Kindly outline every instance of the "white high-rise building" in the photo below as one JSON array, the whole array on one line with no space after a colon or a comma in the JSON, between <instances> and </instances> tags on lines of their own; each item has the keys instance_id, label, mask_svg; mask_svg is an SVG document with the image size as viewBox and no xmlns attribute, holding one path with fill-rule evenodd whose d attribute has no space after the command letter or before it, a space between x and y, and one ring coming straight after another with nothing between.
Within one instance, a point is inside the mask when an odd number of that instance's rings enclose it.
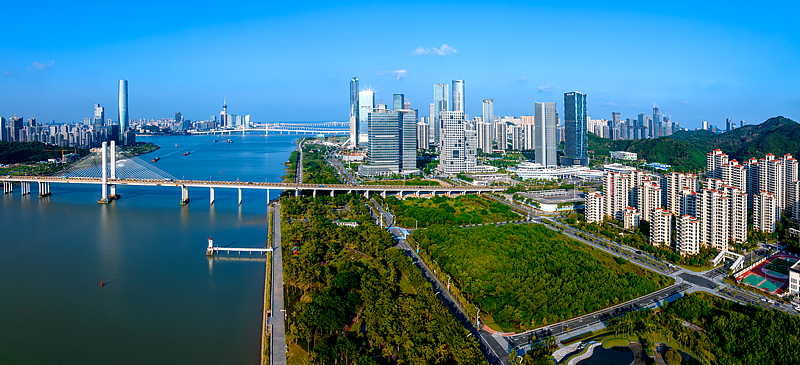
<instances>
[{"instance_id":1,"label":"white high-rise building","mask_svg":"<svg viewBox=\"0 0 800 365\"><path fill-rule=\"evenodd\" d=\"M520 116L521 122L522 120L524 139L524 150L535 150L535 127L534 116Z\"/></svg>"},{"instance_id":2,"label":"white high-rise building","mask_svg":"<svg viewBox=\"0 0 800 365\"><path fill-rule=\"evenodd\" d=\"M626 175L615 172L609 172L604 175L603 183L604 199L605 208L604 209L604 215L620 221L623 219L623 210L629 206L628 200L630 187L630 178Z\"/></svg>"},{"instance_id":3,"label":"white high-rise building","mask_svg":"<svg viewBox=\"0 0 800 365\"><path fill-rule=\"evenodd\" d=\"M511 141L512 141L511 146L511 150L521 151L523 148L523 130L522 126L516 125L511 127L512 132Z\"/></svg>"},{"instance_id":4,"label":"white high-rise building","mask_svg":"<svg viewBox=\"0 0 800 365\"><path fill-rule=\"evenodd\" d=\"M700 220L689 215L684 215L679 218L677 222L677 249L681 255L694 255L700 252L700 228L701 224Z\"/></svg>"},{"instance_id":5,"label":"white high-rise building","mask_svg":"<svg viewBox=\"0 0 800 365\"><path fill-rule=\"evenodd\" d=\"M586 199L585 217L587 222L591 223L596 222L603 222L604 216L604 211L605 207L603 194L596 191L592 191L587 194Z\"/></svg>"},{"instance_id":6,"label":"white high-rise building","mask_svg":"<svg viewBox=\"0 0 800 365\"><path fill-rule=\"evenodd\" d=\"M662 193L666 195L666 199L662 199L662 203L666 209L677 216L681 215L681 199L683 195L683 189L688 188L692 191L697 191L699 187L699 182L696 175L673 172L667 175L662 181L662 185L666 189L662 189Z\"/></svg>"},{"instance_id":7,"label":"white high-rise building","mask_svg":"<svg viewBox=\"0 0 800 365\"><path fill-rule=\"evenodd\" d=\"M651 211L649 216L650 224L650 235L649 239L651 244L655 246L659 246L663 244L670 245L671 241L671 226L672 214L668 211L662 208L658 208Z\"/></svg>"},{"instance_id":8,"label":"white high-rise building","mask_svg":"<svg viewBox=\"0 0 800 365\"><path fill-rule=\"evenodd\" d=\"M720 251L728 250L730 227L729 228L730 220L729 216L730 208L730 203L728 195L718 190L707 189L703 189L697 193L696 217L700 220L700 239L701 244L710 246Z\"/></svg>"},{"instance_id":9,"label":"white high-rise building","mask_svg":"<svg viewBox=\"0 0 800 365\"><path fill-rule=\"evenodd\" d=\"M742 190L733 186L725 186L724 188L729 197L730 205L730 213L729 211L730 223L729 225L730 229L729 239L734 242L739 243L743 243L747 241L748 209L747 211L748 198L746 193Z\"/></svg>"},{"instance_id":10,"label":"white high-rise building","mask_svg":"<svg viewBox=\"0 0 800 365\"><path fill-rule=\"evenodd\" d=\"M430 139L429 134L429 125L423 121L417 124L417 150L427 150L429 147L429 143ZM423 120L426 117L422 117Z\"/></svg>"},{"instance_id":11,"label":"white high-rise building","mask_svg":"<svg viewBox=\"0 0 800 365\"><path fill-rule=\"evenodd\" d=\"M623 211L623 228L627 230L636 230L641 222L642 214L632 207L626 207Z\"/></svg>"},{"instance_id":12,"label":"white high-rise building","mask_svg":"<svg viewBox=\"0 0 800 365\"><path fill-rule=\"evenodd\" d=\"M494 136L495 134L495 140L497 144L497 148L505 151L508 147L507 125L504 121L500 121L495 123L494 127L495 131Z\"/></svg>"},{"instance_id":13,"label":"white high-rise building","mask_svg":"<svg viewBox=\"0 0 800 365\"><path fill-rule=\"evenodd\" d=\"M557 111L555 102L536 102L534 106L535 116L534 114L535 126L535 158L536 162L544 166L557 166L557 134L556 130L558 122Z\"/></svg>"},{"instance_id":14,"label":"white high-rise building","mask_svg":"<svg viewBox=\"0 0 800 365\"><path fill-rule=\"evenodd\" d=\"M713 178L722 179L722 166L728 163L730 157L717 148L711 152L707 153L707 178Z\"/></svg>"},{"instance_id":15,"label":"white high-rise building","mask_svg":"<svg viewBox=\"0 0 800 365\"><path fill-rule=\"evenodd\" d=\"M763 190L753 197L753 229L764 232L773 232L775 228L775 224L779 217L778 212L779 208L777 198L771 193Z\"/></svg>"},{"instance_id":16,"label":"white high-rise building","mask_svg":"<svg viewBox=\"0 0 800 365\"><path fill-rule=\"evenodd\" d=\"M485 153L492 153L493 147L493 137L492 124L488 122L483 121L476 123L478 143L477 147L481 149Z\"/></svg>"},{"instance_id":17,"label":"white high-rise building","mask_svg":"<svg viewBox=\"0 0 800 365\"><path fill-rule=\"evenodd\" d=\"M455 175L461 172L477 172L477 136L476 131L467 129L467 121L463 112L448 111L439 114L443 124L441 143L441 148L440 163L438 168L440 173L446 175Z\"/></svg>"},{"instance_id":18,"label":"white high-rise building","mask_svg":"<svg viewBox=\"0 0 800 365\"><path fill-rule=\"evenodd\" d=\"M661 189L658 184L647 179L639 186L634 190L638 190L637 198L636 202L637 202L638 211L641 212L643 219L650 219L652 210L653 211L661 208Z\"/></svg>"}]
</instances>

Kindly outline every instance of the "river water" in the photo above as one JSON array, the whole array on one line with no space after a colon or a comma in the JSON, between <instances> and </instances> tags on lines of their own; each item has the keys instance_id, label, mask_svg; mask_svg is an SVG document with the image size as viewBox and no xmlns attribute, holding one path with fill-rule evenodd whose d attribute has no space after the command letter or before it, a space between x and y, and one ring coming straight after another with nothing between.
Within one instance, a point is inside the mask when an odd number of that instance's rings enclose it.
<instances>
[{"instance_id":1,"label":"river water","mask_svg":"<svg viewBox=\"0 0 800 365\"><path fill-rule=\"evenodd\" d=\"M265 259L206 258L205 249L210 235L219 246L264 247L266 243L266 192L243 190L243 203L239 207L236 189L216 189L216 203L210 207L208 189L189 189L191 204L180 206L180 188L118 187L117 192L123 198L106 205L98 204L99 185L51 184L52 197L38 198L35 185L32 195L21 197L17 186L13 194L3 195L0 207L0 364L256 364L259 357L265 269ZM221 137L207 136L172 136L136 138L163 146L160 150L140 157L146 161L160 157L153 165L178 178L279 182L296 136L282 135L235 134Z\"/></svg>"}]
</instances>

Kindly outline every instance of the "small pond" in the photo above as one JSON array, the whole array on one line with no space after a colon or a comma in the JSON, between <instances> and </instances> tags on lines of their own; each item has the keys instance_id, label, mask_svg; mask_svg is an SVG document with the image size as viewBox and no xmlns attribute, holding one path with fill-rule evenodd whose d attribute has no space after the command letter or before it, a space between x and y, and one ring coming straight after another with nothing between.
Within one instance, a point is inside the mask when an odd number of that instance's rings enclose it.
<instances>
[{"instance_id":1,"label":"small pond","mask_svg":"<svg viewBox=\"0 0 800 365\"><path fill-rule=\"evenodd\" d=\"M594 349L593 356L580 362L577 365L630 365L634 360L634 355L632 350L628 347L614 347L610 349L605 349L601 346L599 346Z\"/></svg>"}]
</instances>

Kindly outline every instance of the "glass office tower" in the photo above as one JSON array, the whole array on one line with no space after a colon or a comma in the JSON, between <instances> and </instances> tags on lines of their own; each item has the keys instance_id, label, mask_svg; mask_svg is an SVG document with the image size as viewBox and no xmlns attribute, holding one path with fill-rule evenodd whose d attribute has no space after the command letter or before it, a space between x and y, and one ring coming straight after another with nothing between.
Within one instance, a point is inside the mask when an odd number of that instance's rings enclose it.
<instances>
[{"instance_id":1,"label":"glass office tower","mask_svg":"<svg viewBox=\"0 0 800 365\"><path fill-rule=\"evenodd\" d=\"M561 159L561 165L566 166L579 165L588 166L587 125L586 94L578 92L570 92L564 94L564 106L565 110L564 114L565 128L565 150L564 155Z\"/></svg>"},{"instance_id":2,"label":"glass office tower","mask_svg":"<svg viewBox=\"0 0 800 365\"><path fill-rule=\"evenodd\" d=\"M125 145L126 140L119 140L121 136L124 139L124 135L127 130L129 118L128 109L128 81L123 79L119 81L119 105L118 110L119 132L120 136L114 136L121 144ZM108 138L111 139L111 136Z\"/></svg>"},{"instance_id":3,"label":"glass office tower","mask_svg":"<svg viewBox=\"0 0 800 365\"><path fill-rule=\"evenodd\" d=\"M464 80L452 80L452 111L465 112L465 99Z\"/></svg>"},{"instance_id":4,"label":"glass office tower","mask_svg":"<svg viewBox=\"0 0 800 365\"><path fill-rule=\"evenodd\" d=\"M449 95L448 94L448 85L444 84L434 84L434 97L433 132L434 142L436 145L440 145L441 131L441 122L440 113L448 110Z\"/></svg>"}]
</instances>

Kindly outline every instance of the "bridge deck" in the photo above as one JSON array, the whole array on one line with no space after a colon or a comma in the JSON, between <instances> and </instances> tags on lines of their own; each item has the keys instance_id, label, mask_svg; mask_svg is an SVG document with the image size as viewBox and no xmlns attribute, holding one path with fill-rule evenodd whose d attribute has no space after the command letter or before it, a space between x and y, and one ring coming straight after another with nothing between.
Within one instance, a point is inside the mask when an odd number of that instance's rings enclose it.
<instances>
[{"instance_id":1,"label":"bridge deck","mask_svg":"<svg viewBox=\"0 0 800 365\"><path fill-rule=\"evenodd\" d=\"M308 184L286 183L252 182L226 181L181 180L134 179L108 179L107 185L155 186L186 187L261 189L292 190L316 190L359 191L380 192L384 191L431 192L487 192L502 191L506 187L448 186L450 187L435 186L385 185L359 185L337 184ZM37 182L89 184L102 184L101 178L79 177L37 176L7 176L0 177L0 181L11 182L28 182L33 183Z\"/></svg>"}]
</instances>

